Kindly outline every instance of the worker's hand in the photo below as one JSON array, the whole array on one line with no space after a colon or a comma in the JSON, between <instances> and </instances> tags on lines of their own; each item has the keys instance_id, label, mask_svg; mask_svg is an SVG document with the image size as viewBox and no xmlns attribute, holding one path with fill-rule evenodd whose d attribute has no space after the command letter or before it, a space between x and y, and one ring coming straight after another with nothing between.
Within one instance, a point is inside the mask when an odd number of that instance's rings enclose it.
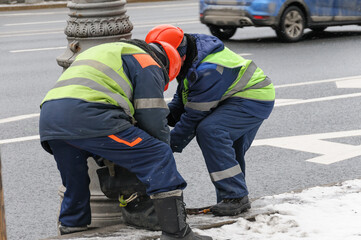
<instances>
[{"instance_id":1,"label":"worker's hand","mask_svg":"<svg viewBox=\"0 0 361 240\"><path fill-rule=\"evenodd\" d=\"M170 141L170 145L173 152L176 152L181 153L182 151L188 144L193 138L195 135L193 133L187 136L181 134L177 134L176 131L178 125L171 131L170 136L171 136Z\"/></svg>"},{"instance_id":2,"label":"worker's hand","mask_svg":"<svg viewBox=\"0 0 361 240\"><path fill-rule=\"evenodd\" d=\"M174 152L181 153L184 147L180 146L182 145L176 142L178 141L173 141L175 140L171 138L170 141L170 147L171 147L173 154Z\"/></svg>"},{"instance_id":3,"label":"worker's hand","mask_svg":"<svg viewBox=\"0 0 361 240\"><path fill-rule=\"evenodd\" d=\"M167 117L168 123L169 126L174 127L176 123L176 121L171 113L169 113Z\"/></svg>"},{"instance_id":4,"label":"worker's hand","mask_svg":"<svg viewBox=\"0 0 361 240\"><path fill-rule=\"evenodd\" d=\"M182 152L182 148L176 145L171 145L173 144L170 145L173 153L176 152L181 153Z\"/></svg>"}]
</instances>

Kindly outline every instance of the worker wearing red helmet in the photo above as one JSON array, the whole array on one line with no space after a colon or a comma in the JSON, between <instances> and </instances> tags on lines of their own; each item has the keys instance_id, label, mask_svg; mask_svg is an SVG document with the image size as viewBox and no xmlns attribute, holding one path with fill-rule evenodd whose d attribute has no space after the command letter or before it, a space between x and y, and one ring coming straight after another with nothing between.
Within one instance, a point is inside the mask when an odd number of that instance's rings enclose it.
<instances>
[{"instance_id":1,"label":"worker wearing red helmet","mask_svg":"<svg viewBox=\"0 0 361 240\"><path fill-rule=\"evenodd\" d=\"M182 191L187 184L177 170L173 155L169 143L169 129L166 118L169 112L162 93L168 84L180 71L180 57L175 48L166 42L158 41L148 44L140 40L125 40L120 42L106 43L92 47L79 54L71 65L60 77L53 88L48 92L41 105L40 124L39 128L41 144L45 150L54 155L63 184L66 188L59 215L60 233L64 234L86 230L91 221L89 181L87 159L94 156L104 158L134 173L145 186L147 194L151 197L158 218L165 219L171 223L163 229L164 233L161 239L185 239L178 236L188 235L188 239L197 239L185 220L185 212L182 195Z\"/></svg>"},{"instance_id":2,"label":"worker wearing red helmet","mask_svg":"<svg viewBox=\"0 0 361 240\"><path fill-rule=\"evenodd\" d=\"M154 27L146 36L146 42L162 41L167 42L179 51L182 61L182 68L177 77L178 87L173 99L168 105L170 112L168 116L168 124L175 127L171 132L171 147L174 152L181 152L195 136L201 149L212 181L216 189L217 197L217 204L210 209L214 215L236 215L250 208L250 203L248 197L248 192L245 180L245 154L254 139L259 128L264 120L268 118L274 106L275 93L273 83L254 62L243 58L229 49L217 37L201 34L185 34L181 28L165 24Z\"/></svg>"}]
</instances>

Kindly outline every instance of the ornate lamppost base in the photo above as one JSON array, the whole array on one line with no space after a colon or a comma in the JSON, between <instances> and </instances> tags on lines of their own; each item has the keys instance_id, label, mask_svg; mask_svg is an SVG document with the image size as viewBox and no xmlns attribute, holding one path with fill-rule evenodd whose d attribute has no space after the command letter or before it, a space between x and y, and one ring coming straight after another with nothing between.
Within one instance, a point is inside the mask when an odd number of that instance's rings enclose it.
<instances>
[{"instance_id":1,"label":"ornate lamppost base","mask_svg":"<svg viewBox=\"0 0 361 240\"><path fill-rule=\"evenodd\" d=\"M69 67L79 53L91 47L104 43L115 42L124 39L130 39L133 26L126 14L126 0L118 0L114 1L104 0L73 0L66 5L70 9L67 25L64 31L67 37L68 43L66 51L56 59L58 63L64 70ZM96 171L99 168L93 159L89 158L88 160L89 174L91 181L89 188L91 193L90 203L92 214L92 223L89 227L102 227L116 224L123 223L123 219L118 201L109 199L102 193ZM59 187L59 193L61 200L64 198L65 186Z\"/></svg>"}]
</instances>

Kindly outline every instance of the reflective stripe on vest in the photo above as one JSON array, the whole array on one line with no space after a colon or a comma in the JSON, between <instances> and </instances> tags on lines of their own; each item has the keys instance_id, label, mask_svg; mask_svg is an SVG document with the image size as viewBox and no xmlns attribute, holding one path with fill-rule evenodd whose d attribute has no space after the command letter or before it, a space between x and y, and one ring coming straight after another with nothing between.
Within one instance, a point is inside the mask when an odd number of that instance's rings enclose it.
<instances>
[{"instance_id":1,"label":"reflective stripe on vest","mask_svg":"<svg viewBox=\"0 0 361 240\"><path fill-rule=\"evenodd\" d=\"M132 117L134 113L134 108L131 101L133 97L133 87L123 70L122 55L146 54L146 52L137 46L126 43L116 42L103 44L90 48L78 55L72 65L62 74L54 88L50 90L44 99L42 104L46 101L57 99L68 98L82 99L84 101L110 104L121 107L127 114Z\"/></svg>"},{"instance_id":2,"label":"reflective stripe on vest","mask_svg":"<svg viewBox=\"0 0 361 240\"><path fill-rule=\"evenodd\" d=\"M242 173L242 171L240 167L240 165L235 165L235 166L222 171L214 172L210 173L211 180L214 182L223 180L224 179L233 177L241 173Z\"/></svg>"},{"instance_id":3,"label":"reflective stripe on vest","mask_svg":"<svg viewBox=\"0 0 361 240\"><path fill-rule=\"evenodd\" d=\"M187 102L185 106L185 107L200 111L208 111L213 108L217 106L218 105L220 101L218 99L217 101L207 102Z\"/></svg>"},{"instance_id":4,"label":"reflective stripe on vest","mask_svg":"<svg viewBox=\"0 0 361 240\"><path fill-rule=\"evenodd\" d=\"M261 69L257 67L255 63L250 60L247 60L236 54L225 47L225 49L220 52L207 56L202 62L207 62L217 64L217 71L222 74L224 67L233 68L241 67L240 71L236 79L219 101L205 102L188 102L187 100L189 88L188 87L189 84L187 79L184 79L184 88L182 95L183 104L189 108L200 111L208 111L217 106L222 101L230 97L242 97L256 100L273 101L275 97L273 85L270 79L265 75ZM253 90L258 90L249 94L248 93ZM248 94L243 94L244 92Z\"/></svg>"},{"instance_id":5,"label":"reflective stripe on vest","mask_svg":"<svg viewBox=\"0 0 361 240\"><path fill-rule=\"evenodd\" d=\"M128 80L126 80L111 68L108 66L98 61L94 60L78 60L73 63L69 68L77 66L85 65L90 66L102 72L113 80L122 88L128 99L132 100L133 91L131 86Z\"/></svg>"},{"instance_id":6,"label":"reflective stripe on vest","mask_svg":"<svg viewBox=\"0 0 361 240\"><path fill-rule=\"evenodd\" d=\"M134 105L135 109L142 109L157 108L161 108L168 109L168 107L164 99L165 98L146 98L142 99L137 99L134 101Z\"/></svg>"},{"instance_id":7,"label":"reflective stripe on vest","mask_svg":"<svg viewBox=\"0 0 361 240\"><path fill-rule=\"evenodd\" d=\"M71 79L63 80L56 83L53 89L55 89L61 87L69 86L74 85L78 85L90 88L90 89L98 91L103 93L109 96L115 100L118 104L119 106L123 108L123 109L127 115L132 116L132 115L129 108L128 107L128 101L122 96L116 93L114 93L107 88L96 82L92 80L84 78L73 78ZM83 99L81 100L90 101L87 99Z\"/></svg>"},{"instance_id":8,"label":"reflective stripe on vest","mask_svg":"<svg viewBox=\"0 0 361 240\"><path fill-rule=\"evenodd\" d=\"M239 74L235 82L236 83L234 86L234 82L231 86L222 97L221 101L222 100L223 100L229 97L230 97L236 93L244 90L244 89L251 79L257 68L256 64L254 62L250 62L247 68L243 74Z\"/></svg>"}]
</instances>

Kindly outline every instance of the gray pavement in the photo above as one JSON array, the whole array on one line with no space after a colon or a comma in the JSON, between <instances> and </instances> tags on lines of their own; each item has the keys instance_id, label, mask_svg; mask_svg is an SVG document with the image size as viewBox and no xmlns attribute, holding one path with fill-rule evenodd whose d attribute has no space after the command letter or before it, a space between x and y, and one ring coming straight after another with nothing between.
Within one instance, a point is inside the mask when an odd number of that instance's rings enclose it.
<instances>
[{"instance_id":1,"label":"gray pavement","mask_svg":"<svg viewBox=\"0 0 361 240\"><path fill-rule=\"evenodd\" d=\"M61 8L66 7L67 3L66 1L42 1L44 2L36 3L14 3L4 4L0 4L0 12L3 11L14 11L21 10L36 9L55 8Z\"/></svg>"}]
</instances>

